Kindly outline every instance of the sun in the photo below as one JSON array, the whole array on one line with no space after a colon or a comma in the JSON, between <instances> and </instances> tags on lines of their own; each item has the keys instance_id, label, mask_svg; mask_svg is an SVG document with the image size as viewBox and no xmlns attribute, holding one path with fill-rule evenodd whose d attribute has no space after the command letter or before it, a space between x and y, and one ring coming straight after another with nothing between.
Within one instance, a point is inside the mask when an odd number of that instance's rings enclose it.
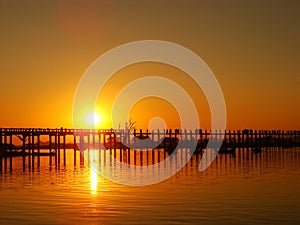
<instances>
[{"instance_id":1,"label":"sun","mask_svg":"<svg viewBox=\"0 0 300 225\"><path fill-rule=\"evenodd\" d=\"M86 119L88 124L96 127L100 125L101 121L101 117L100 114L99 114L95 112L90 112L92 113L89 113Z\"/></svg>"}]
</instances>

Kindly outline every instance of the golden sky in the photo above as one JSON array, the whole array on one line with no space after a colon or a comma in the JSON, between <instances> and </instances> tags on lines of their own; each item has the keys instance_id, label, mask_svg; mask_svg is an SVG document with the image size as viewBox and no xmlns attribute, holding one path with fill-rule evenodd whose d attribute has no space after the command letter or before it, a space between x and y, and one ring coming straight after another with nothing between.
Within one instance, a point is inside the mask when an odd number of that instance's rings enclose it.
<instances>
[{"instance_id":1,"label":"golden sky","mask_svg":"<svg viewBox=\"0 0 300 225\"><path fill-rule=\"evenodd\" d=\"M252 1L147 1L88 1L81 0L65 1L20 1L14 0L10 1L0 0L0 82L0 127L72 127L72 104L77 85L84 72L92 62L107 51L122 44L134 41L151 39L170 41L181 45L195 52L207 63L217 78L223 91L227 109L227 128L232 129L254 128L273 129L300 129L299 89L300 85L299 53L300 1L268 1L264 0ZM118 91L127 83L139 77L154 73L177 82L189 92L197 107L202 128L209 128L210 122L209 107L201 90L181 71L173 67L156 63L142 63L125 68L114 75L99 97L98 107L107 119L112 101ZM178 126L178 115L172 106L160 99L146 98L137 104L132 110L131 115L136 122L137 128L145 127L152 116L164 117L169 128ZM108 119L102 126L110 126Z\"/></svg>"}]
</instances>

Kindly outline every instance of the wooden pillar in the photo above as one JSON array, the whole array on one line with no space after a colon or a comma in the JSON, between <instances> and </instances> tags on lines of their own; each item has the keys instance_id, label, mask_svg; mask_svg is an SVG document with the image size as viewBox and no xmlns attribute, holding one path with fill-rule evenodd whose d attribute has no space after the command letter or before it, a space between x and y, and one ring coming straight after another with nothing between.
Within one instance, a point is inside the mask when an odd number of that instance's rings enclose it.
<instances>
[{"instance_id":1,"label":"wooden pillar","mask_svg":"<svg viewBox=\"0 0 300 225\"><path fill-rule=\"evenodd\" d=\"M275 129L273 132L273 145L274 147L277 146L277 139L276 141L277 137L277 134Z\"/></svg>"},{"instance_id":2,"label":"wooden pillar","mask_svg":"<svg viewBox=\"0 0 300 225\"><path fill-rule=\"evenodd\" d=\"M12 145L13 147L12 138L12 134L9 135L10 139L10 148L9 146L10 152L10 171L12 171Z\"/></svg>"},{"instance_id":3,"label":"wooden pillar","mask_svg":"<svg viewBox=\"0 0 300 225\"><path fill-rule=\"evenodd\" d=\"M25 156L25 150L26 140L26 136L23 132L22 137L22 156Z\"/></svg>"},{"instance_id":4,"label":"wooden pillar","mask_svg":"<svg viewBox=\"0 0 300 225\"><path fill-rule=\"evenodd\" d=\"M117 148L116 144L117 140L116 137L116 133L113 133L114 147L114 158L116 158L116 148Z\"/></svg>"},{"instance_id":5,"label":"wooden pillar","mask_svg":"<svg viewBox=\"0 0 300 225\"><path fill-rule=\"evenodd\" d=\"M84 137L82 133L80 135L80 165L84 165Z\"/></svg>"},{"instance_id":6,"label":"wooden pillar","mask_svg":"<svg viewBox=\"0 0 300 225\"><path fill-rule=\"evenodd\" d=\"M161 141L160 140L160 130L158 128L157 133L157 142ZM153 136L153 138L154 138L154 137Z\"/></svg>"},{"instance_id":7,"label":"wooden pillar","mask_svg":"<svg viewBox=\"0 0 300 225\"><path fill-rule=\"evenodd\" d=\"M112 139L113 141L112 136L112 132L110 132L109 137L110 146L109 149L110 147L110 152L111 152L113 144L112 143Z\"/></svg>"},{"instance_id":8,"label":"wooden pillar","mask_svg":"<svg viewBox=\"0 0 300 225\"><path fill-rule=\"evenodd\" d=\"M234 130L233 133L233 143L235 147L236 145L236 130Z\"/></svg>"},{"instance_id":9,"label":"wooden pillar","mask_svg":"<svg viewBox=\"0 0 300 225\"><path fill-rule=\"evenodd\" d=\"M2 128L0 128L0 146L2 146L2 135L3 137L2 132ZM1 148L1 150L2 150L2 149Z\"/></svg>"},{"instance_id":10,"label":"wooden pillar","mask_svg":"<svg viewBox=\"0 0 300 225\"><path fill-rule=\"evenodd\" d=\"M40 154L40 134L37 134L37 146L38 154Z\"/></svg>"},{"instance_id":11,"label":"wooden pillar","mask_svg":"<svg viewBox=\"0 0 300 225\"><path fill-rule=\"evenodd\" d=\"M112 131L110 131L109 136L109 143L110 141L109 148L109 160L110 164L112 160L112 156L113 142L112 144L113 140L112 135Z\"/></svg>"},{"instance_id":12,"label":"wooden pillar","mask_svg":"<svg viewBox=\"0 0 300 225\"><path fill-rule=\"evenodd\" d=\"M188 144L189 149L191 147L193 142L194 142L193 133L192 129L191 131L190 129L190 140ZM195 132L195 134L196 134L196 133ZM197 137L196 138L197 140ZM193 150L194 150L194 149L193 148Z\"/></svg>"},{"instance_id":13,"label":"wooden pillar","mask_svg":"<svg viewBox=\"0 0 300 225\"><path fill-rule=\"evenodd\" d=\"M28 135L28 168L31 168L31 136L32 134L30 129L29 128Z\"/></svg>"},{"instance_id":14,"label":"wooden pillar","mask_svg":"<svg viewBox=\"0 0 300 225\"><path fill-rule=\"evenodd\" d=\"M104 154L103 152L104 156L104 164L106 164L106 153L107 149L106 144L106 134L104 131L103 136L104 150Z\"/></svg>"},{"instance_id":15,"label":"wooden pillar","mask_svg":"<svg viewBox=\"0 0 300 225\"><path fill-rule=\"evenodd\" d=\"M49 165L52 166L52 136L53 135L49 134L49 155L50 153L49 161Z\"/></svg>"},{"instance_id":16,"label":"wooden pillar","mask_svg":"<svg viewBox=\"0 0 300 225\"><path fill-rule=\"evenodd\" d=\"M187 137L188 133L187 135L187 130L185 128L184 133L185 137L185 141L187 144L188 138Z\"/></svg>"},{"instance_id":17,"label":"wooden pillar","mask_svg":"<svg viewBox=\"0 0 300 225\"><path fill-rule=\"evenodd\" d=\"M32 131L32 137L31 135L32 140L31 145L32 145L31 149L32 147L31 159L32 157L32 167L34 170L34 163L35 165L34 158L34 152L35 148L34 143L34 137L35 133L33 128Z\"/></svg>"},{"instance_id":18,"label":"wooden pillar","mask_svg":"<svg viewBox=\"0 0 300 225\"><path fill-rule=\"evenodd\" d=\"M96 144L95 139L95 134L93 130L92 137L92 148L95 149L96 149L96 147L95 142Z\"/></svg>"},{"instance_id":19,"label":"wooden pillar","mask_svg":"<svg viewBox=\"0 0 300 225\"><path fill-rule=\"evenodd\" d=\"M100 157L100 152L102 149L101 137L101 133L98 133L98 145L99 151L99 155Z\"/></svg>"},{"instance_id":20,"label":"wooden pillar","mask_svg":"<svg viewBox=\"0 0 300 225\"><path fill-rule=\"evenodd\" d=\"M90 139L90 134L91 136L90 130L87 134L87 143L88 157L88 162L90 162L90 144L91 146Z\"/></svg>"},{"instance_id":21,"label":"wooden pillar","mask_svg":"<svg viewBox=\"0 0 300 225\"><path fill-rule=\"evenodd\" d=\"M119 149L120 159L119 157L120 162L122 162L123 154L123 150L124 152L123 148L121 148Z\"/></svg>"},{"instance_id":22,"label":"wooden pillar","mask_svg":"<svg viewBox=\"0 0 300 225\"><path fill-rule=\"evenodd\" d=\"M143 166L143 150L140 149L138 150L140 154L140 159L139 160L140 166Z\"/></svg>"},{"instance_id":23,"label":"wooden pillar","mask_svg":"<svg viewBox=\"0 0 300 225\"><path fill-rule=\"evenodd\" d=\"M60 146L61 142L60 144L61 139L60 141L61 137L59 131L58 131L57 135L58 141L57 141L58 155L58 165L60 165Z\"/></svg>"},{"instance_id":24,"label":"wooden pillar","mask_svg":"<svg viewBox=\"0 0 300 225\"><path fill-rule=\"evenodd\" d=\"M3 149L4 161L4 168L6 171L7 167L7 133L4 133L4 143L5 145Z\"/></svg>"},{"instance_id":25,"label":"wooden pillar","mask_svg":"<svg viewBox=\"0 0 300 225\"><path fill-rule=\"evenodd\" d=\"M107 149L106 138L106 133L103 133L103 142L105 149Z\"/></svg>"},{"instance_id":26,"label":"wooden pillar","mask_svg":"<svg viewBox=\"0 0 300 225\"><path fill-rule=\"evenodd\" d=\"M131 157L130 158L131 149L129 148L127 149L127 153L128 157L127 155L128 161L129 166L130 165Z\"/></svg>"},{"instance_id":27,"label":"wooden pillar","mask_svg":"<svg viewBox=\"0 0 300 225\"><path fill-rule=\"evenodd\" d=\"M102 136L100 132L98 130L98 144L99 158L99 164L101 164L101 159L102 157L101 158L102 152L102 148L103 150L101 136Z\"/></svg>"},{"instance_id":28,"label":"wooden pillar","mask_svg":"<svg viewBox=\"0 0 300 225\"><path fill-rule=\"evenodd\" d=\"M40 135L38 132L37 137L37 144L38 158L38 167L40 167Z\"/></svg>"},{"instance_id":29,"label":"wooden pillar","mask_svg":"<svg viewBox=\"0 0 300 225\"><path fill-rule=\"evenodd\" d=\"M131 132L128 128L127 132L127 136L128 140L127 139L128 143L127 141L129 147L130 145L130 138ZM127 148L130 149L130 147Z\"/></svg>"},{"instance_id":30,"label":"wooden pillar","mask_svg":"<svg viewBox=\"0 0 300 225\"><path fill-rule=\"evenodd\" d=\"M222 139L222 141L221 145L224 141L225 139L226 142L226 130L224 130L224 131L220 129L219 132L218 142L221 142L221 138L223 134L224 135L224 139L223 141ZM225 133L223 133L223 132L224 132Z\"/></svg>"},{"instance_id":31,"label":"wooden pillar","mask_svg":"<svg viewBox=\"0 0 300 225\"><path fill-rule=\"evenodd\" d=\"M0 174L2 171L2 156L4 155L2 155L4 151L3 152L2 139L2 128L0 128Z\"/></svg>"},{"instance_id":32,"label":"wooden pillar","mask_svg":"<svg viewBox=\"0 0 300 225\"><path fill-rule=\"evenodd\" d=\"M203 137L202 129L199 130L199 136L200 144L202 147Z\"/></svg>"},{"instance_id":33,"label":"wooden pillar","mask_svg":"<svg viewBox=\"0 0 300 225\"><path fill-rule=\"evenodd\" d=\"M153 129L151 132L151 138L153 142L154 144L155 142L155 134ZM153 146L154 149L156 146ZM155 143L155 145L156 145L156 144Z\"/></svg>"},{"instance_id":34,"label":"wooden pillar","mask_svg":"<svg viewBox=\"0 0 300 225\"><path fill-rule=\"evenodd\" d=\"M215 135L215 140L214 140L216 144L218 141L218 130L216 128L215 132L214 137Z\"/></svg>"},{"instance_id":35,"label":"wooden pillar","mask_svg":"<svg viewBox=\"0 0 300 225\"><path fill-rule=\"evenodd\" d=\"M149 163L149 147L147 144L146 157L146 164L148 167Z\"/></svg>"},{"instance_id":36,"label":"wooden pillar","mask_svg":"<svg viewBox=\"0 0 300 225\"><path fill-rule=\"evenodd\" d=\"M64 162L64 167L66 164L66 133L64 133L63 136L63 148Z\"/></svg>"},{"instance_id":37,"label":"wooden pillar","mask_svg":"<svg viewBox=\"0 0 300 225\"><path fill-rule=\"evenodd\" d=\"M90 131L88 131L87 136L87 156L88 164L90 164L90 143L91 145L90 140L90 135L91 135Z\"/></svg>"},{"instance_id":38,"label":"wooden pillar","mask_svg":"<svg viewBox=\"0 0 300 225\"><path fill-rule=\"evenodd\" d=\"M150 134L148 130L147 128L146 130L146 136L148 140L150 140L150 136L149 138ZM148 142L146 145L146 149L150 148L149 147Z\"/></svg>"},{"instance_id":39,"label":"wooden pillar","mask_svg":"<svg viewBox=\"0 0 300 225\"><path fill-rule=\"evenodd\" d=\"M253 130L251 129L249 129L248 138L248 146L251 147L252 147L252 146L253 141L252 143L253 139L252 141L253 135Z\"/></svg>"},{"instance_id":40,"label":"wooden pillar","mask_svg":"<svg viewBox=\"0 0 300 225\"><path fill-rule=\"evenodd\" d=\"M76 165L76 153L77 149L76 140L76 136L74 132L73 137L73 144L74 148L73 146L74 150L73 148L74 152L74 165Z\"/></svg>"},{"instance_id":41,"label":"wooden pillar","mask_svg":"<svg viewBox=\"0 0 300 225\"><path fill-rule=\"evenodd\" d=\"M56 130L54 135L55 139L55 146L54 144L55 148L55 166L57 166L58 156L57 140L57 133Z\"/></svg>"},{"instance_id":42,"label":"wooden pillar","mask_svg":"<svg viewBox=\"0 0 300 225\"><path fill-rule=\"evenodd\" d=\"M24 172L25 170L25 162L26 164L25 160L26 162L25 153L26 138L27 137L25 133L23 131L22 134L22 164Z\"/></svg>"},{"instance_id":43,"label":"wooden pillar","mask_svg":"<svg viewBox=\"0 0 300 225\"><path fill-rule=\"evenodd\" d=\"M134 129L134 148L136 148L136 129Z\"/></svg>"},{"instance_id":44,"label":"wooden pillar","mask_svg":"<svg viewBox=\"0 0 300 225\"><path fill-rule=\"evenodd\" d=\"M152 164L154 164L155 153L155 149L157 149L160 147L158 146L154 146L156 147L152 148L151 152L152 154ZM158 138L157 141L157 145L160 145L159 140L160 142L160 132L158 128L157 133ZM155 141L155 134L153 129L152 136L153 141Z\"/></svg>"}]
</instances>

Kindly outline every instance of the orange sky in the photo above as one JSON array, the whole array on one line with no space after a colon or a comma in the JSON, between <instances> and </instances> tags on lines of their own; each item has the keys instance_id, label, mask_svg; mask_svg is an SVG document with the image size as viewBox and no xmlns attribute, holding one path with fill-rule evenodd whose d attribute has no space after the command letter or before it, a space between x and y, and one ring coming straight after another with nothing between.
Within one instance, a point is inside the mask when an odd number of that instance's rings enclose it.
<instances>
[{"instance_id":1,"label":"orange sky","mask_svg":"<svg viewBox=\"0 0 300 225\"><path fill-rule=\"evenodd\" d=\"M107 3L100 1L15 1L0 1L0 25L1 29L0 42L0 102L1 106L0 117L0 127L72 127L72 106L76 87L83 73L94 60L107 51L121 44L138 40L153 39L171 41L191 49L205 61L215 74L223 90L227 108L227 125L229 129L257 128L272 129L300 129L299 82L299 52L300 1L188 1L111 1ZM98 105L107 119L114 96L121 88L133 79L153 73L171 79L187 89L197 107L202 128L209 128L210 122L209 107L201 90L181 71L175 68L157 63L142 63L125 68L117 73L106 86L99 98ZM169 127L178 127L178 115L170 105L162 101L147 98L133 107L131 115L137 123L137 128L146 127L149 119L154 116L162 116ZM107 120L102 126L111 126Z\"/></svg>"}]
</instances>

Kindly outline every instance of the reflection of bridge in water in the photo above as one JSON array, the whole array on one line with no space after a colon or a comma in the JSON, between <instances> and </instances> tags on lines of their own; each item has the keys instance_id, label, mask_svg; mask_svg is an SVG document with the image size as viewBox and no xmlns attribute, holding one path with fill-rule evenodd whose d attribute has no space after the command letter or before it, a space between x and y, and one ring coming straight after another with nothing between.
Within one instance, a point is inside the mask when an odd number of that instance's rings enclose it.
<instances>
[{"instance_id":1,"label":"reflection of bridge in water","mask_svg":"<svg viewBox=\"0 0 300 225\"><path fill-rule=\"evenodd\" d=\"M66 156L68 160L66 165L54 163L54 156L52 156L52 165L50 162L50 157L34 157L30 156L20 157L12 157L10 162L10 157L3 157L0 173L10 171L34 171L40 168L44 168L63 170L79 166L81 167L90 166L97 170L103 167L109 166L112 170L122 167L117 162L121 161L125 165L146 166L155 164L165 159L169 154L165 153L163 149L158 149L145 151L141 151L114 149L105 151L93 150L85 150L83 153L84 157L80 157L81 155L79 151L75 151L77 156L75 159L73 150L67 149ZM265 173L272 169L276 168L279 170L290 164L297 166L299 165L300 153L299 148L265 147L262 153L257 154L246 148L236 148L236 154L217 154L211 165L207 168L209 173L220 175L230 173L244 173L251 174L255 170L263 169L260 173ZM209 160L216 152L210 149L206 150L206 156L202 154L196 154L190 155L191 150L187 148L182 148L177 151L169 161L164 161L161 166L168 169L174 169L188 158L188 164L181 169L184 171L192 171L199 167L201 160ZM244 170L240 171L242 167ZM245 164L248 166L243 167ZM116 161L113 160L115 157ZM63 156L62 152L61 157Z\"/></svg>"},{"instance_id":2,"label":"reflection of bridge in water","mask_svg":"<svg viewBox=\"0 0 300 225\"><path fill-rule=\"evenodd\" d=\"M134 130L131 134L129 130L98 130L76 129L67 129L63 128L59 129L11 128L0 128L0 169L9 167L12 170L13 157L18 156L22 158L22 168L40 166L41 156L47 156L49 159L49 166L66 165L67 161L67 152L73 151L73 159L68 159L68 162L73 161L75 165L78 163L82 165L85 161L95 160L103 165L115 158L120 161L129 164L143 166L154 164L165 159L179 146L178 150L174 154L179 157L173 158L180 160L184 157L191 157L191 155L196 153L196 158L200 159L204 151L207 151L206 157L212 156L218 153L217 149L209 148L204 150L207 146L208 141L211 137L212 143L221 143L222 145L220 153L225 154L229 153L233 154L241 149L252 149L256 147L287 147L300 146L300 131L274 131L258 130L216 131L198 130L194 131L180 130L148 131ZM224 136L224 142L220 142Z\"/></svg>"}]
</instances>

